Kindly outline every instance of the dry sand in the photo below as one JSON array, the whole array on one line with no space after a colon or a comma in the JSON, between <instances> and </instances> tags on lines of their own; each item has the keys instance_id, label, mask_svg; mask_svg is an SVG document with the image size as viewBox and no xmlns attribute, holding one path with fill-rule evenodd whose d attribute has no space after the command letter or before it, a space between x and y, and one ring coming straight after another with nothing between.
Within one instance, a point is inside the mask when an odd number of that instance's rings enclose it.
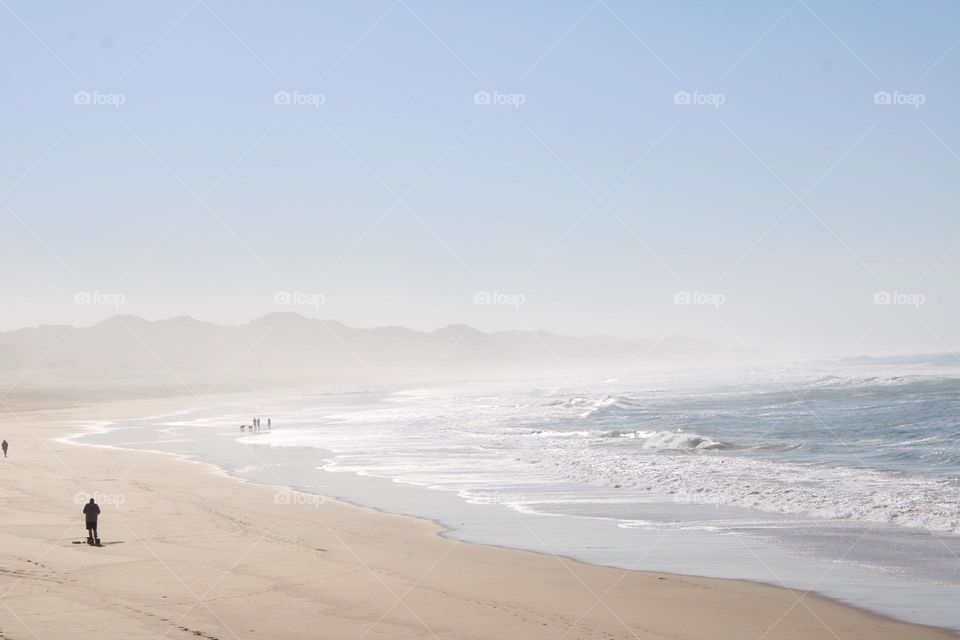
<instances>
[{"instance_id":1,"label":"dry sand","mask_svg":"<svg viewBox=\"0 0 960 640\"><path fill-rule=\"evenodd\" d=\"M1 460L3 519L0 533L0 638L303 638L385 638L652 639L899 638L915 640L957 637L944 631L898 623L809 594L739 581L694 578L591 566L556 557L455 542L438 536L438 525L327 500L320 505L276 503L277 488L242 483L206 466L165 455L72 445L55 439L77 431L90 419L155 415L193 406L192 398L102 403L90 406L5 413L1 436L11 442L10 458ZM85 537L76 493L100 494L102 548L73 543Z\"/></svg>"}]
</instances>

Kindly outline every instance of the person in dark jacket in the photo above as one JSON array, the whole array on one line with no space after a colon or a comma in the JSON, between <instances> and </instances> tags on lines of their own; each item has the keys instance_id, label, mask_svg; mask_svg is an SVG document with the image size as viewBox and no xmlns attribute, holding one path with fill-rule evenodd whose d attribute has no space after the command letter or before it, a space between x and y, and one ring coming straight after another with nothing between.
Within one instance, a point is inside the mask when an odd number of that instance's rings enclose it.
<instances>
[{"instance_id":1,"label":"person in dark jacket","mask_svg":"<svg viewBox=\"0 0 960 640\"><path fill-rule=\"evenodd\" d=\"M95 502L94 498L90 498L89 502L84 505L83 511L85 518L86 528L88 532L88 544L99 544L98 531L97 533L98 521L98 517L100 513L100 508Z\"/></svg>"}]
</instances>

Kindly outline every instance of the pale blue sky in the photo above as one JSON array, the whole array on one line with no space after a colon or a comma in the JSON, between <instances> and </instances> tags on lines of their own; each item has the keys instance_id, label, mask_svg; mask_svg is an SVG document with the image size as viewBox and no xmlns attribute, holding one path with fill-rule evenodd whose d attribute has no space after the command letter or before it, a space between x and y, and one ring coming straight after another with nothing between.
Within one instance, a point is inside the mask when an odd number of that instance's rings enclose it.
<instances>
[{"instance_id":1,"label":"pale blue sky","mask_svg":"<svg viewBox=\"0 0 960 640\"><path fill-rule=\"evenodd\" d=\"M0 158L0 292L8 302L0 330L42 323L89 323L115 312L109 305L74 305L76 291L123 294L122 312L158 318L184 314L234 324L280 308L363 326L401 324L425 330L460 321L485 329L542 328L570 334L609 333L637 337L680 333L736 345L826 353L934 350L960 346L956 276L960 262L958 201L960 6L952 2L464 2L41 2L7 0L0 8L0 131L4 152ZM323 295L323 306L273 304L278 290ZM673 304L680 291L723 295L721 307ZM922 306L873 304L877 291L923 295ZM473 303L480 290L523 295L523 306ZM522 106L474 104L476 91L520 95ZM322 106L274 104L276 91L323 96ZM722 95L723 105L674 104L676 91ZM124 104L74 104L77 91L117 95ZM877 90L908 102L919 94L924 104L874 104Z\"/></svg>"}]
</instances>

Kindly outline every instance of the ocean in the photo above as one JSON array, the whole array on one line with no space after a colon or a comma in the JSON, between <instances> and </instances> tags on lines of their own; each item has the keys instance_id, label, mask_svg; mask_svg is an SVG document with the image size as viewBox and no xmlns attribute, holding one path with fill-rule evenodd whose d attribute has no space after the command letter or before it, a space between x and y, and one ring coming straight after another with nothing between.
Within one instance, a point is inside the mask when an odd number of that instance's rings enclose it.
<instances>
[{"instance_id":1,"label":"ocean","mask_svg":"<svg viewBox=\"0 0 960 640\"><path fill-rule=\"evenodd\" d=\"M891 616L960 630L960 448L960 367L919 360L895 363L804 363L771 368L665 372L577 379L401 385L334 393L310 393L221 406L205 406L173 416L105 424L75 439L81 443L166 451L213 463L239 478L340 498L379 509L429 518L446 526L452 538L551 553L614 566L760 581L814 591ZM264 427L256 434L239 428L261 415Z\"/></svg>"}]
</instances>

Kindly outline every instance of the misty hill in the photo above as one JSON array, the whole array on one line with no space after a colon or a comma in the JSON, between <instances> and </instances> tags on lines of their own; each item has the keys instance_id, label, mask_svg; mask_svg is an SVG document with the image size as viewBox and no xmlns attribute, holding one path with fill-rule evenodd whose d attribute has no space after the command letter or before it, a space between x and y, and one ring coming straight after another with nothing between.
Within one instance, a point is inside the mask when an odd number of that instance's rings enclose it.
<instances>
[{"instance_id":1,"label":"misty hill","mask_svg":"<svg viewBox=\"0 0 960 640\"><path fill-rule=\"evenodd\" d=\"M117 315L90 327L44 326L0 333L0 372L14 370L100 372L104 375L143 372L226 375L254 378L277 375L308 378L313 376L414 375L427 374L464 376L513 373L536 373L569 374L597 368L624 368L656 362L713 359L723 354L711 343L676 336L659 341L623 339L609 336L569 337L542 331L509 331L485 333L465 325L452 325L427 333L399 327L356 329L332 320L310 319L294 313L272 313L240 326L223 326L186 317L152 321L133 316Z\"/></svg>"}]
</instances>

